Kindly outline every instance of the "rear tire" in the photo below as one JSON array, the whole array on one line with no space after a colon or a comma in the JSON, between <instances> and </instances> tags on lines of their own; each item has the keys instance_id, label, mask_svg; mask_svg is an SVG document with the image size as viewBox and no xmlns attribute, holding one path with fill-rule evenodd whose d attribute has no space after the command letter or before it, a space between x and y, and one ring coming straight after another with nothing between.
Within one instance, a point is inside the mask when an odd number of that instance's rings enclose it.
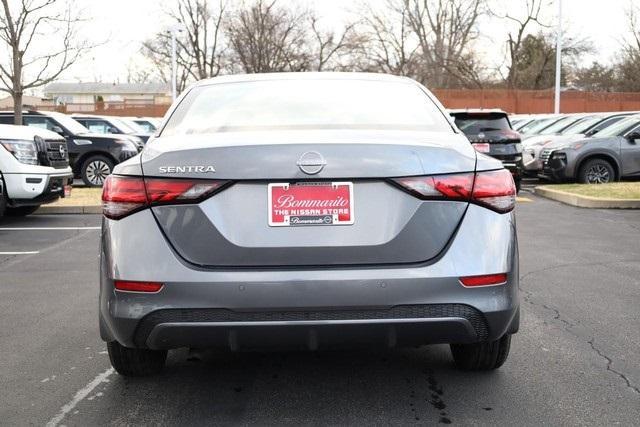
<instances>
[{"instance_id":1,"label":"rear tire","mask_svg":"<svg viewBox=\"0 0 640 427\"><path fill-rule=\"evenodd\" d=\"M456 366L461 369L474 371L493 370L499 368L506 360L508 356L510 348L511 334L505 334L504 336L495 341L469 344L451 344L450 347Z\"/></svg>"},{"instance_id":2,"label":"rear tire","mask_svg":"<svg viewBox=\"0 0 640 427\"><path fill-rule=\"evenodd\" d=\"M154 350L134 348L129 348L122 346L117 341L107 342L107 347L110 360L113 367L120 375L134 377L153 375L161 372L165 364L167 354L167 350Z\"/></svg>"},{"instance_id":3,"label":"rear tire","mask_svg":"<svg viewBox=\"0 0 640 427\"><path fill-rule=\"evenodd\" d=\"M106 177L112 173L114 166L114 162L105 156L99 155L89 157L83 163L80 170L81 177L85 185L93 187L101 187L103 184Z\"/></svg>"},{"instance_id":4,"label":"rear tire","mask_svg":"<svg viewBox=\"0 0 640 427\"><path fill-rule=\"evenodd\" d=\"M578 179L580 183L591 184L598 184L607 183L615 181L615 172L613 167L609 161L597 158L588 161L583 165L581 167L579 171Z\"/></svg>"},{"instance_id":5,"label":"rear tire","mask_svg":"<svg viewBox=\"0 0 640 427\"><path fill-rule=\"evenodd\" d=\"M5 215L7 216L20 217L29 215L35 212L41 206L38 205L34 206L28 206L14 207L6 208Z\"/></svg>"}]
</instances>

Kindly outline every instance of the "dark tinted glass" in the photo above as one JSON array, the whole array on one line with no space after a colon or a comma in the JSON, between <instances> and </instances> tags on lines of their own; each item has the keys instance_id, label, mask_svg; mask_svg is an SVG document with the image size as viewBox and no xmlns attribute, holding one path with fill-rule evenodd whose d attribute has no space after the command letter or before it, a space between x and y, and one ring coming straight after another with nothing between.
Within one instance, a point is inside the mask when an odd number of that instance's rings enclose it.
<instances>
[{"instance_id":1,"label":"dark tinted glass","mask_svg":"<svg viewBox=\"0 0 640 427\"><path fill-rule=\"evenodd\" d=\"M511 129L507 117L502 114L454 114L455 122L459 129L465 133L470 135L485 132L505 130Z\"/></svg>"}]
</instances>

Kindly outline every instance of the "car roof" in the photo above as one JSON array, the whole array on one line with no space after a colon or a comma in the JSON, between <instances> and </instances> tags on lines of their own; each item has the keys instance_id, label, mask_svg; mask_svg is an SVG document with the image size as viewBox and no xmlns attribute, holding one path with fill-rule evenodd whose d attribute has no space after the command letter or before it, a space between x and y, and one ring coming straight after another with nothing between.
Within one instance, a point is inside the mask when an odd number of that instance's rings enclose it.
<instances>
[{"instance_id":1,"label":"car roof","mask_svg":"<svg viewBox=\"0 0 640 427\"><path fill-rule=\"evenodd\" d=\"M12 125L4 124L0 124L0 139L25 139L32 140L36 135L49 140L54 139L58 140L63 139L61 136L54 132L45 129L29 126Z\"/></svg>"},{"instance_id":2,"label":"car roof","mask_svg":"<svg viewBox=\"0 0 640 427\"><path fill-rule=\"evenodd\" d=\"M88 119L109 120L115 117L114 116L102 115L85 114L77 113L73 113L69 116L74 119Z\"/></svg>"},{"instance_id":3,"label":"car roof","mask_svg":"<svg viewBox=\"0 0 640 427\"><path fill-rule=\"evenodd\" d=\"M416 81L407 77L380 73L350 72L280 72L276 73L263 73L241 74L218 76L213 78L201 80L193 84L192 87L203 86L213 84L242 82L284 80L366 80L372 81L411 82L417 84Z\"/></svg>"},{"instance_id":4,"label":"car roof","mask_svg":"<svg viewBox=\"0 0 640 427\"><path fill-rule=\"evenodd\" d=\"M472 114L502 114L509 115L505 111L497 108L488 109L478 108L471 108L467 109L449 109L448 111L450 115L467 113Z\"/></svg>"},{"instance_id":5,"label":"car roof","mask_svg":"<svg viewBox=\"0 0 640 427\"><path fill-rule=\"evenodd\" d=\"M71 116L72 117L85 118L101 118L101 116L94 115L90 114L72 113Z\"/></svg>"},{"instance_id":6,"label":"car roof","mask_svg":"<svg viewBox=\"0 0 640 427\"><path fill-rule=\"evenodd\" d=\"M21 113L24 115L32 115L41 116L54 117L61 115L66 115L66 114L55 111L45 111L29 110L25 110ZM4 111L0 111L0 115L14 115L14 114L13 110L6 110Z\"/></svg>"},{"instance_id":7,"label":"car roof","mask_svg":"<svg viewBox=\"0 0 640 427\"><path fill-rule=\"evenodd\" d=\"M44 113L39 111L31 110L24 110L23 109L22 114L29 114L44 115ZM2 110L1 112L0 110L0 115L13 115L15 111L11 110Z\"/></svg>"}]
</instances>

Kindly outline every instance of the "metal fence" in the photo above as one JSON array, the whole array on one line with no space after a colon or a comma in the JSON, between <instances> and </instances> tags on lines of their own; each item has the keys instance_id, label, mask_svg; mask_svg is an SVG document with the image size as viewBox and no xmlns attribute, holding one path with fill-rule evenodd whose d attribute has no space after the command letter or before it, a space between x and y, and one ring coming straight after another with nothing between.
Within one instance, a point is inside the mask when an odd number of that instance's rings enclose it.
<instances>
[{"instance_id":1,"label":"metal fence","mask_svg":"<svg viewBox=\"0 0 640 427\"><path fill-rule=\"evenodd\" d=\"M554 94L552 90L533 91L521 90L499 90L435 89L434 93L446 108L499 108L511 113L553 113ZM561 96L561 112L569 113L578 112L639 111L640 111L640 93L616 93L598 92L564 91ZM144 104L137 102L126 101L124 102L110 102L83 104L69 104L54 106L38 107L43 110L53 110L65 113L80 113L121 116L154 117L162 117L169 108L169 104Z\"/></svg>"}]
</instances>

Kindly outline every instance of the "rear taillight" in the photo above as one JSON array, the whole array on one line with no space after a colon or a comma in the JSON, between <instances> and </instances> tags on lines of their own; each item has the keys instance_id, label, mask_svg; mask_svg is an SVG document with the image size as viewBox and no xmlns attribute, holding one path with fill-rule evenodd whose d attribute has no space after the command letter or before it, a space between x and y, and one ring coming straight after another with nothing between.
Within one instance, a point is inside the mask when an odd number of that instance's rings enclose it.
<instances>
[{"instance_id":1,"label":"rear taillight","mask_svg":"<svg viewBox=\"0 0 640 427\"><path fill-rule=\"evenodd\" d=\"M483 205L493 210L503 213L509 212L515 207L516 197L516 188L512 174L506 169L476 173L475 183L473 189L472 202Z\"/></svg>"},{"instance_id":2,"label":"rear taillight","mask_svg":"<svg viewBox=\"0 0 640 427\"><path fill-rule=\"evenodd\" d=\"M507 273L499 273L495 274L472 276L462 277L459 279L462 285L466 287L471 287L492 286L505 284L507 281Z\"/></svg>"},{"instance_id":3,"label":"rear taillight","mask_svg":"<svg viewBox=\"0 0 640 427\"><path fill-rule=\"evenodd\" d=\"M505 169L493 171L444 175L398 178L393 181L412 194L419 198L427 200L439 199L467 201L481 205L501 213L509 212L515 207L516 187L511 173Z\"/></svg>"},{"instance_id":4,"label":"rear taillight","mask_svg":"<svg viewBox=\"0 0 640 427\"><path fill-rule=\"evenodd\" d=\"M405 189L421 199L443 199L468 200L472 192L474 177L474 173L467 173L465 174L443 175L397 178L393 180Z\"/></svg>"},{"instance_id":5,"label":"rear taillight","mask_svg":"<svg viewBox=\"0 0 640 427\"><path fill-rule=\"evenodd\" d=\"M143 178L137 177L122 177L112 175L108 176L103 185L102 201L103 203L103 214L107 217L113 219L117 219L144 208L147 206L147 202Z\"/></svg>"},{"instance_id":6,"label":"rear taillight","mask_svg":"<svg viewBox=\"0 0 640 427\"><path fill-rule=\"evenodd\" d=\"M154 282L128 281L119 280L115 280L114 285L115 289L120 291L135 292L147 292L152 293L160 291L164 285L162 283Z\"/></svg>"},{"instance_id":7,"label":"rear taillight","mask_svg":"<svg viewBox=\"0 0 640 427\"><path fill-rule=\"evenodd\" d=\"M513 130L509 129L506 129L499 132L502 136L508 139L512 139L512 140L516 139L520 139L520 134L517 132Z\"/></svg>"},{"instance_id":8,"label":"rear taillight","mask_svg":"<svg viewBox=\"0 0 640 427\"><path fill-rule=\"evenodd\" d=\"M215 180L171 179L132 177L110 175L104 183L102 196L103 206L103 214L109 219L118 219L147 207L164 204L197 203L207 198L223 187L229 181Z\"/></svg>"}]
</instances>

